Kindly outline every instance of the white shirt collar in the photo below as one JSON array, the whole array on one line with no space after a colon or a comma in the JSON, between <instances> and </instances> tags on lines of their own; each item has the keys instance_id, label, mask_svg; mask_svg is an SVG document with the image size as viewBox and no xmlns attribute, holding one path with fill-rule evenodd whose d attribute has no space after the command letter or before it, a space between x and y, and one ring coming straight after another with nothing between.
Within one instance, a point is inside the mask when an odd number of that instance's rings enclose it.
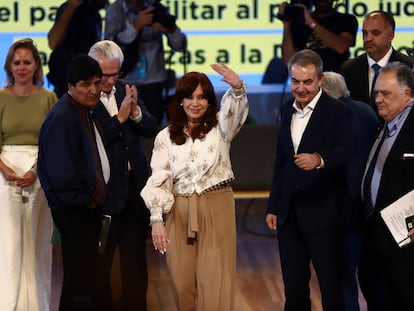
<instances>
[{"instance_id":1,"label":"white shirt collar","mask_svg":"<svg viewBox=\"0 0 414 311\"><path fill-rule=\"evenodd\" d=\"M385 54L383 58L382 58L378 61L373 60L367 53L367 58L369 67L370 69L372 65L376 63L382 67L383 67L388 63L392 53L392 47L390 47L390 48L386 54Z\"/></svg>"},{"instance_id":2,"label":"white shirt collar","mask_svg":"<svg viewBox=\"0 0 414 311\"><path fill-rule=\"evenodd\" d=\"M100 95L101 99L103 97L107 99L108 101L113 95L114 97L114 95L116 91L116 87L114 85L113 88L111 91L109 95L106 93L102 91Z\"/></svg>"},{"instance_id":3,"label":"white shirt collar","mask_svg":"<svg viewBox=\"0 0 414 311\"><path fill-rule=\"evenodd\" d=\"M297 103L296 100L295 100L293 104L293 108L299 113L305 113L305 111L310 110L314 110L316 105L318 101L321 96L322 92L322 91L321 87L316 95L306 107L302 110Z\"/></svg>"},{"instance_id":4,"label":"white shirt collar","mask_svg":"<svg viewBox=\"0 0 414 311\"><path fill-rule=\"evenodd\" d=\"M100 99L102 103L103 104L110 115L111 116L113 116L117 114L118 113L118 109L115 97L116 88L114 86L110 94L104 93L106 92L101 92L100 97Z\"/></svg>"}]
</instances>

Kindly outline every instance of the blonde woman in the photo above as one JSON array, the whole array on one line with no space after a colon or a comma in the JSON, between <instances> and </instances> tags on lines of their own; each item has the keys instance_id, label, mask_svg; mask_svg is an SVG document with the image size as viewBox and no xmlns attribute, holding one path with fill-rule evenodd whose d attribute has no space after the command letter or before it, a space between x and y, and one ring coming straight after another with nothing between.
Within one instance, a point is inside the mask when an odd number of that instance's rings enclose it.
<instances>
[{"instance_id":1,"label":"blonde woman","mask_svg":"<svg viewBox=\"0 0 414 311\"><path fill-rule=\"evenodd\" d=\"M40 56L34 42L30 39L22 39L14 43L9 49L4 66L7 77L6 85L0 92L0 198L1 202L0 213L0 237L1 241L0 272L0 310L5 311L19 310L42 311L49 310L51 285L51 267L52 250L50 241L52 230L52 220L45 196L41 188L37 175L37 149L39 132L43 121L50 109L57 101L56 94L42 87L44 81Z\"/></svg>"}]
</instances>

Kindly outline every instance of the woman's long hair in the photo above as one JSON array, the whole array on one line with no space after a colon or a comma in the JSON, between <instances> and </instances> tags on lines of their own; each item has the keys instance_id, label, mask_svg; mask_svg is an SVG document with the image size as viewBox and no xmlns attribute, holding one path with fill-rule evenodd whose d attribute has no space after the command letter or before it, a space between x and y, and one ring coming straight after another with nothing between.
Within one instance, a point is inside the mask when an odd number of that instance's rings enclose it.
<instances>
[{"instance_id":1,"label":"woman's long hair","mask_svg":"<svg viewBox=\"0 0 414 311\"><path fill-rule=\"evenodd\" d=\"M8 87L14 84L14 79L11 68L15 51L20 48L30 50L33 56L35 62L37 66L37 68L33 76L33 81L32 81L34 85L42 86L44 83L44 79L40 54L35 44L31 38L24 38L13 43L10 47L7 54L6 59L4 66L6 73L6 79L5 86Z\"/></svg>"},{"instance_id":2,"label":"woman's long hair","mask_svg":"<svg viewBox=\"0 0 414 311\"><path fill-rule=\"evenodd\" d=\"M208 107L204 115L201 117L200 122L191 132L191 136L193 140L197 138L202 139L211 129L217 125L217 113L218 109L217 104L217 100L212 83L205 74L197 72L189 72L179 79L176 86L176 91L170 103L168 108L170 119L169 131L171 140L177 145L181 145L185 143L187 135L183 132L188 120L182 104L184 98L190 98L196 88L200 85L203 91L204 96L208 102Z\"/></svg>"}]
</instances>

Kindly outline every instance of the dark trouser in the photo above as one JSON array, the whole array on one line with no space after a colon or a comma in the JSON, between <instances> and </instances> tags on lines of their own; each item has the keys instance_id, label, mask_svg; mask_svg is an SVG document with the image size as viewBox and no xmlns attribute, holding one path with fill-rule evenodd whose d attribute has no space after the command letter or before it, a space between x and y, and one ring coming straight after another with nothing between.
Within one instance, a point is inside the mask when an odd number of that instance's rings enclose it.
<instances>
[{"instance_id":1,"label":"dark trouser","mask_svg":"<svg viewBox=\"0 0 414 311\"><path fill-rule=\"evenodd\" d=\"M386 283L385 274L382 270L385 267L381 267L380 258L378 254L374 251L372 243L365 240L364 246L361 255L358 268L358 278L361 290L367 303L368 311L385 311L390 310L391 304L388 297L386 287L383 285Z\"/></svg>"},{"instance_id":2,"label":"dark trouser","mask_svg":"<svg viewBox=\"0 0 414 311\"><path fill-rule=\"evenodd\" d=\"M130 175L129 188L127 200L124 209L120 215L112 216L112 219L104 256L103 255L102 276L105 279L104 284L110 284L110 277L113 260L116 248L118 245L120 257L120 263L122 282L122 310L127 311L146 310L146 295L148 278L146 256L146 243L149 227L149 212L139 195L132 175ZM106 295L111 296L111 287L106 288Z\"/></svg>"},{"instance_id":3,"label":"dark trouser","mask_svg":"<svg viewBox=\"0 0 414 311\"><path fill-rule=\"evenodd\" d=\"M100 272L100 257L98 253L98 241L101 219L99 210L86 208L84 209L73 209L52 210L52 214L55 224L61 235L64 276L59 309L61 311L82 311L111 310L107 301L107 296L102 295L103 288L107 286L103 283Z\"/></svg>"},{"instance_id":4,"label":"dark trouser","mask_svg":"<svg viewBox=\"0 0 414 311\"><path fill-rule=\"evenodd\" d=\"M162 83L153 83L151 84L138 86L139 90L139 95L147 107L149 111L153 116L157 118L159 125L164 117L164 113L166 110L166 103L164 99L164 93L163 95L164 89Z\"/></svg>"},{"instance_id":5,"label":"dark trouser","mask_svg":"<svg viewBox=\"0 0 414 311\"><path fill-rule=\"evenodd\" d=\"M413 310L414 276L414 245L412 244L405 246L400 249L395 242L379 215L379 214L373 216L366 225L367 231L367 235L364 241L361 257L358 270L358 278L362 292L365 298L367 305L369 311L408 310Z\"/></svg>"},{"instance_id":6,"label":"dark trouser","mask_svg":"<svg viewBox=\"0 0 414 311\"><path fill-rule=\"evenodd\" d=\"M357 269L361 251L362 245L362 233L356 228L348 228L345 234L345 238L344 242L345 252L344 256L345 262L344 272L342 280L342 285L344 294L345 302L345 309L348 311L360 311L358 296L359 296L357 278Z\"/></svg>"},{"instance_id":7,"label":"dark trouser","mask_svg":"<svg viewBox=\"0 0 414 311\"><path fill-rule=\"evenodd\" d=\"M326 230L319 232L306 232L301 229L298 223L294 212L290 212L289 216L284 225L278 228L278 235L282 272L284 281L286 298L284 311L310 311L311 307L309 281L311 276L309 263L312 261L314 267L317 275L322 297L322 305L324 311L339 311L344 310L344 302L341 284L342 261L343 247L342 240L336 229Z\"/></svg>"}]
</instances>

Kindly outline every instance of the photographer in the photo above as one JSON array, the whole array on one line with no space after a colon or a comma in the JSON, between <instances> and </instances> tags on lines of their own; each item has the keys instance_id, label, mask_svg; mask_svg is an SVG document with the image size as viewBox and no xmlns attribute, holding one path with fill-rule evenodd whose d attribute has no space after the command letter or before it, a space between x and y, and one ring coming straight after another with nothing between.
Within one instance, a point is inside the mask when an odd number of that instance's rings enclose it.
<instances>
[{"instance_id":1,"label":"photographer","mask_svg":"<svg viewBox=\"0 0 414 311\"><path fill-rule=\"evenodd\" d=\"M53 86L55 92L59 98L67 92L67 83L65 75L68 64L75 54L86 53L93 44L101 39L102 29L102 19L99 11L103 9L108 5L108 0L69 0L62 3L57 11L55 21L47 36L49 46L52 51L48 64L49 68L49 72L47 75L48 80Z\"/></svg>"},{"instance_id":2,"label":"photographer","mask_svg":"<svg viewBox=\"0 0 414 311\"><path fill-rule=\"evenodd\" d=\"M279 17L282 21L283 25L282 56L285 63L298 51L307 48L313 50L319 54L324 62L324 71L338 71L340 66L350 55L349 48L355 45L356 34L358 27L357 19L353 15L340 13L333 8L334 0L314 0L315 11L311 12L311 1L307 0L291 0L290 5L286 2L282 3L279 8Z\"/></svg>"},{"instance_id":3,"label":"photographer","mask_svg":"<svg viewBox=\"0 0 414 311\"><path fill-rule=\"evenodd\" d=\"M187 42L185 34L178 28L175 22L175 16L169 14L168 9L157 0L153 1L143 0L117 0L107 8L105 23L105 39L115 41L123 50L125 57L121 76L135 84L139 89L141 97L151 113L157 118L160 124L162 120L165 108L165 102L163 96L163 91L165 83L167 79L167 72L165 68L164 50L162 38L163 33L167 36L168 45L172 50L182 52L185 50Z\"/></svg>"}]
</instances>

